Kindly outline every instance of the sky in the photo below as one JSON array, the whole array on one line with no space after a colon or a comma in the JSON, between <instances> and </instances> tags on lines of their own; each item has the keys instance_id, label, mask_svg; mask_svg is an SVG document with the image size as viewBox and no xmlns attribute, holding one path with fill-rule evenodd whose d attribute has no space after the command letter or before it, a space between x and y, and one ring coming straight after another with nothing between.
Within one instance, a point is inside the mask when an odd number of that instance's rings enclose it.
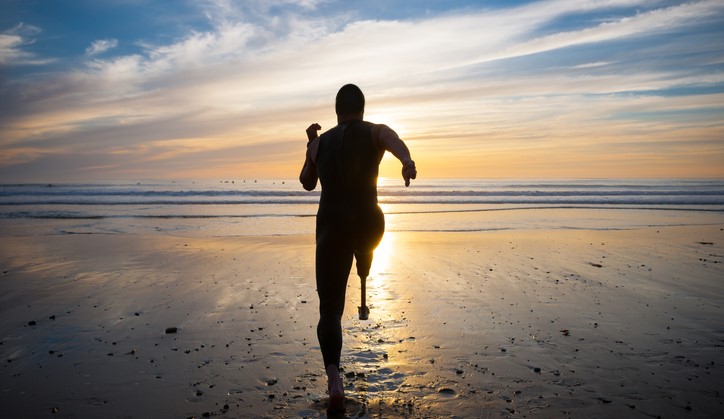
<instances>
[{"instance_id":1,"label":"sky","mask_svg":"<svg viewBox=\"0 0 724 419\"><path fill-rule=\"evenodd\" d=\"M410 147L420 178L509 178L532 179L625 178L724 178L724 0L548 0L544 1L394 0L345 1L325 0L104 0L0 0L0 182L33 182L152 179L204 179L297 178L304 159L307 126L317 121L325 131L335 125L334 96L342 84L356 83L366 95L365 120L390 125ZM400 164L389 155L382 162L381 176L399 176Z\"/></svg>"}]
</instances>

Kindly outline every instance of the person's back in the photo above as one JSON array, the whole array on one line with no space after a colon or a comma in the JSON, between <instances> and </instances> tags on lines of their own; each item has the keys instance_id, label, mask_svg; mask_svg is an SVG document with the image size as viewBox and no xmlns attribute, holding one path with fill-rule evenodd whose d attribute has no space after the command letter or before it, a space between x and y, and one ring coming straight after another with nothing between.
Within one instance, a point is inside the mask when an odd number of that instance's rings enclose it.
<instances>
[{"instance_id":1,"label":"person's back","mask_svg":"<svg viewBox=\"0 0 724 419\"><path fill-rule=\"evenodd\" d=\"M319 139L319 148L317 154L318 175L322 188L318 216L332 216L355 217L362 216L377 207L377 182L380 154L372 140L372 123L352 119L347 123L339 125L321 135Z\"/></svg>"}]
</instances>

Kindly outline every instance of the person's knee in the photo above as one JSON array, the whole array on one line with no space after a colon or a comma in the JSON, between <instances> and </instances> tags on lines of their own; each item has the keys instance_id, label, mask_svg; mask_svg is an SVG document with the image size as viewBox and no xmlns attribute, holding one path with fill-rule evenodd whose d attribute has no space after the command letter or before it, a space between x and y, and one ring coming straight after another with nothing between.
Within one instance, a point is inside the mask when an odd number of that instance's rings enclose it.
<instances>
[{"instance_id":1,"label":"person's knee","mask_svg":"<svg viewBox=\"0 0 724 419\"><path fill-rule=\"evenodd\" d=\"M373 258L373 252L360 252L355 255L356 259L356 267L358 276L365 278L369 275Z\"/></svg>"},{"instance_id":2,"label":"person's knee","mask_svg":"<svg viewBox=\"0 0 724 419\"><path fill-rule=\"evenodd\" d=\"M335 305L331 305L323 307L320 307L320 322L340 322L342 318L343 314L344 306Z\"/></svg>"}]
</instances>

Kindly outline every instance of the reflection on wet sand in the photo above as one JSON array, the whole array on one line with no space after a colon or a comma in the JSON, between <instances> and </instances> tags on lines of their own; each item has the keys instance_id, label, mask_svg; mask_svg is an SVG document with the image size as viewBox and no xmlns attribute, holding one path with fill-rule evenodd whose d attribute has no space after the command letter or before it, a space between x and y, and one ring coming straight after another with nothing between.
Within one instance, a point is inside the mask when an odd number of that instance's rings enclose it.
<instances>
[{"instance_id":1,"label":"reflection on wet sand","mask_svg":"<svg viewBox=\"0 0 724 419\"><path fill-rule=\"evenodd\" d=\"M370 321L358 320L359 287L351 280L344 320L343 377L348 397L348 417L623 417L714 416L720 409L721 321L724 233L719 224L615 231L548 230L474 233L386 233L369 283ZM40 417L54 412L67 417L324 417L326 388L315 330L318 300L314 289L313 236L185 238L157 235L74 235L11 238L0 242L2 260L0 344L0 403L9 417Z\"/></svg>"},{"instance_id":2,"label":"reflection on wet sand","mask_svg":"<svg viewBox=\"0 0 724 419\"><path fill-rule=\"evenodd\" d=\"M420 324L410 324L409 313L420 313L426 311L412 305L416 295L409 293L421 272L409 270L409 261L403 262L396 259L409 255L409 251L398 249L400 235L387 233L375 253L375 260L367 288L368 300L371 310L369 322L353 319L345 327L345 340L347 349L343 353L345 389L347 397L347 414L352 417L367 416L403 417L433 415L440 411L438 404L454 403L459 396L457 371L449 380L445 375L435 374L433 350L440 349L439 345L428 348L420 345L414 331L426 327ZM424 282L419 280L416 292L424 292ZM468 413L480 414L480 405ZM356 296L356 292L348 292L352 296ZM426 309L436 310L432 305Z\"/></svg>"}]
</instances>

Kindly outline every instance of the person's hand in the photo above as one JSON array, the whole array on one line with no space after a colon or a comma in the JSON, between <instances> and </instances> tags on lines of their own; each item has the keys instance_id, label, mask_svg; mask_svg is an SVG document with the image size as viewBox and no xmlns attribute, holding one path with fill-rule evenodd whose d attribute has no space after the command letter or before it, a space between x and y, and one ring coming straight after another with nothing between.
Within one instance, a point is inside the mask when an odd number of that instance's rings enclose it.
<instances>
[{"instance_id":1,"label":"person's hand","mask_svg":"<svg viewBox=\"0 0 724 419\"><path fill-rule=\"evenodd\" d=\"M402 176L405 181L405 187L409 187L410 183L410 179L416 179L417 173L414 160L409 160L403 164L402 172Z\"/></svg>"},{"instance_id":2,"label":"person's hand","mask_svg":"<svg viewBox=\"0 0 724 419\"><path fill-rule=\"evenodd\" d=\"M311 141L318 137L317 132L317 131L321 130L321 126L317 123L313 123L306 129L306 133L308 138L308 141Z\"/></svg>"}]
</instances>

